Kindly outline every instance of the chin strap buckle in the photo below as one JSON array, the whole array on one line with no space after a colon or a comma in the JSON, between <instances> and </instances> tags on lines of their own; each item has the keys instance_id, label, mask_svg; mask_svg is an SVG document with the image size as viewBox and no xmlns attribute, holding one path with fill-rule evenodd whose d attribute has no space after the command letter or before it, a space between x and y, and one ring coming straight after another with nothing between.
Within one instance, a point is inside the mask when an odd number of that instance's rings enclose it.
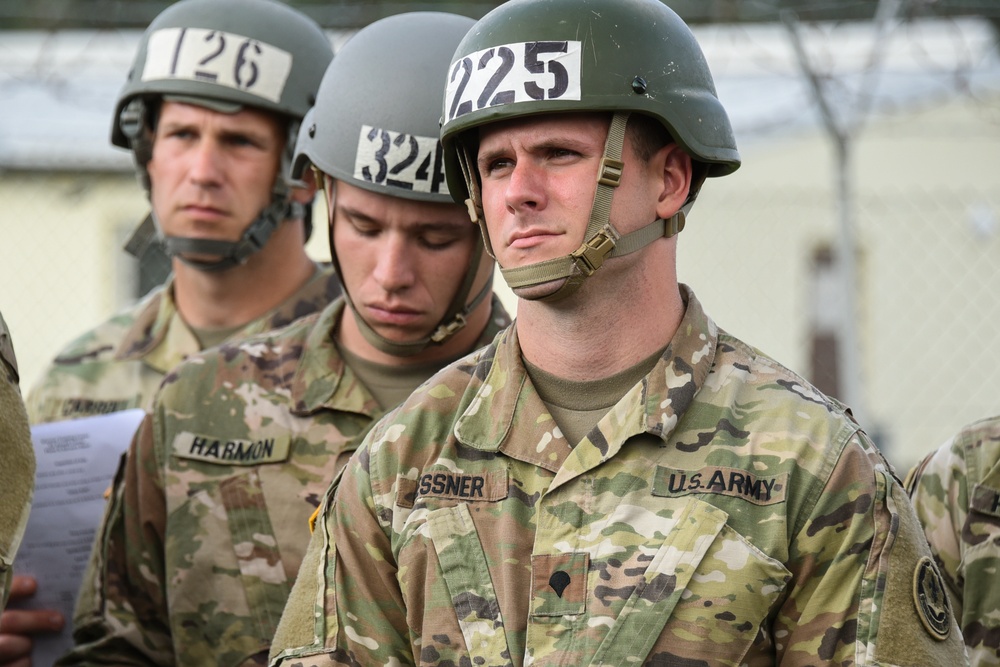
<instances>
[{"instance_id":1,"label":"chin strap buckle","mask_svg":"<svg viewBox=\"0 0 1000 667\"><path fill-rule=\"evenodd\" d=\"M603 264L606 258L615 248L616 240L605 231L601 231L571 254L574 263L587 278L594 274Z\"/></svg>"},{"instance_id":2,"label":"chin strap buckle","mask_svg":"<svg viewBox=\"0 0 1000 667\"><path fill-rule=\"evenodd\" d=\"M466 318L461 314L456 314L454 318L450 323L439 326L429 338L435 343L440 343L446 340L466 326Z\"/></svg>"},{"instance_id":3,"label":"chin strap buckle","mask_svg":"<svg viewBox=\"0 0 1000 667\"><path fill-rule=\"evenodd\" d=\"M606 156L601 159L598 180L598 184L614 187L618 187L622 176L624 165L623 161Z\"/></svg>"}]
</instances>

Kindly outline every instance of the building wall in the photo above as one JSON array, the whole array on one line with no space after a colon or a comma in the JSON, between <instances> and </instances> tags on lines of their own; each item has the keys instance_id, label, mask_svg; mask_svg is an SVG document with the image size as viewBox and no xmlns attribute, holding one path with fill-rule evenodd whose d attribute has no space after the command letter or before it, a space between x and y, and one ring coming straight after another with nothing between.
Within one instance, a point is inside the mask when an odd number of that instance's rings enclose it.
<instances>
[{"instance_id":1,"label":"building wall","mask_svg":"<svg viewBox=\"0 0 1000 667\"><path fill-rule=\"evenodd\" d=\"M0 235L3 240L0 265L0 306L11 329L21 372L23 390L32 385L48 359L68 341L97 323L126 303L131 266L126 255L120 250L124 236L146 214L145 201L133 176L124 174L49 174L7 171L0 176Z\"/></svg>"},{"instance_id":2,"label":"building wall","mask_svg":"<svg viewBox=\"0 0 1000 667\"><path fill-rule=\"evenodd\" d=\"M1000 98L976 99L965 97L871 122L856 140L851 174L858 245L858 300L864 425L902 471L969 421L1000 412L1000 352L990 343L1000 322L1000 188L995 165L1000 164ZM817 247L835 244L839 226L832 142L820 131L741 145L744 166L731 177L707 183L679 243L680 279L692 284L720 325L804 375L809 376L810 312L826 307L813 301L812 259Z\"/></svg>"}]
</instances>

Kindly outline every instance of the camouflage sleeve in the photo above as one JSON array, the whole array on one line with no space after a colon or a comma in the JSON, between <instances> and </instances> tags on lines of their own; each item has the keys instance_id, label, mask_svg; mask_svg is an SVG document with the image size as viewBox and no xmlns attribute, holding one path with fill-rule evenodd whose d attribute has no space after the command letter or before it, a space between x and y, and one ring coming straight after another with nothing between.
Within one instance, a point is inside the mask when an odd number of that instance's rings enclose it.
<instances>
[{"instance_id":1,"label":"camouflage sleeve","mask_svg":"<svg viewBox=\"0 0 1000 667\"><path fill-rule=\"evenodd\" d=\"M861 436L855 435L845 448L803 525L791 536L790 557L796 582L776 619L774 631L782 666L814 665L817 656L826 664L931 667L967 664L961 638L945 594L943 582L901 484L877 450Z\"/></svg>"},{"instance_id":2,"label":"camouflage sleeve","mask_svg":"<svg viewBox=\"0 0 1000 667\"><path fill-rule=\"evenodd\" d=\"M77 610L77 624L74 630L75 648L57 662L58 666L88 664L146 665L175 665L168 621L163 559L165 519L165 501L160 463L155 454L155 434L159 429L159 420L147 414L136 434L125 457L123 468L116 477L109 505L96 537L94 563L87 573L96 579L82 582L81 597L92 591L93 607L90 614Z\"/></svg>"},{"instance_id":3,"label":"camouflage sleeve","mask_svg":"<svg viewBox=\"0 0 1000 667\"><path fill-rule=\"evenodd\" d=\"M931 551L941 571L949 590L957 618L961 618L964 580L960 567L963 557L960 540L961 530L966 521L969 503L966 462L960 442L960 436L956 436L923 459L908 475L905 484L918 519L930 546Z\"/></svg>"},{"instance_id":4,"label":"camouflage sleeve","mask_svg":"<svg viewBox=\"0 0 1000 667\"><path fill-rule=\"evenodd\" d=\"M998 665L1000 660L1000 588L996 584L996 574L1000 566L1000 419L989 418L970 425L930 455L908 476L907 486L933 553L943 570L953 596L957 613L972 665Z\"/></svg>"},{"instance_id":5,"label":"camouflage sleeve","mask_svg":"<svg viewBox=\"0 0 1000 667\"><path fill-rule=\"evenodd\" d=\"M310 547L272 647L272 666L325 667L331 665L415 664L409 637L406 613L396 575L395 558L392 551L387 527L378 519L370 479L368 449L363 447L341 472L334 499L316 527ZM312 638L304 628L316 630Z\"/></svg>"},{"instance_id":6,"label":"camouflage sleeve","mask_svg":"<svg viewBox=\"0 0 1000 667\"><path fill-rule=\"evenodd\" d=\"M35 460L26 413L19 391L17 369L13 353L2 317L0 317L0 610L5 606L9 592L12 564L25 529L29 512L35 473Z\"/></svg>"},{"instance_id":7,"label":"camouflage sleeve","mask_svg":"<svg viewBox=\"0 0 1000 667\"><path fill-rule=\"evenodd\" d=\"M327 622L333 622L335 628L335 617L326 615L324 609L325 590L328 568L331 574L333 561L327 557L331 549L330 532L324 518L331 503L343 473L342 469L330 486L319 508L310 520L311 538L297 576L278 625L270 650L270 664L279 666L285 659L294 660L297 666L299 659L311 656L323 656L327 651L326 632Z\"/></svg>"}]
</instances>

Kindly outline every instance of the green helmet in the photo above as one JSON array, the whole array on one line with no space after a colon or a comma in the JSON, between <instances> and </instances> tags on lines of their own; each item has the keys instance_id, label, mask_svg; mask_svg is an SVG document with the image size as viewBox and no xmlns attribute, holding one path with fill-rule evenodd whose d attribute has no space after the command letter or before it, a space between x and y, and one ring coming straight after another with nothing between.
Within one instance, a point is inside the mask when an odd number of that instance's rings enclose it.
<instances>
[{"instance_id":1,"label":"green helmet","mask_svg":"<svg viewBox=\"0 0 1000 667\"><path fill-rule=\"evenodd\" d=\"M339 51L320 84L316 104L305 120L295 150L293 173L297 178L310 164L335 179L372 192L412 200L454 204L447 187L439 138L441 98L444 94L443 74L456 47L474 22L471 18L441 12L415 12L391 16L373 23L358 32ZM490 293L490 282L469 301L470 292L485 252L478 238L466 277L441 323L429 337L409 343L399 343L382 338L358 315L359 326L368 341L382 351L399 356L414 355L432 344L441 344L464 326L466 316ZM335 267L340 270L331 228L331 253ZM345 289L345 297L353 309L350 295Z\"/></svg>"},{"instance_id":2,"label":"green helmet","mask_svg":"<svg viewBox=\"0 0 1000 667\"><path fill-rule=\"evenodd\" d=\"M658 221L629 237L620 237L607 220L607 210L620 173L620 157L627 115L638 112L660 121L675 142L695 160L706 165L708 176L726 176L741 165L730 121L717 96L708 63L688 26L660 0L510 0L483 17L456 50L448 73L441 135L450 190L458 201L467 199L472 217L487 233L482 217L473 141L462 141L466 133L484 125L513 118L545 113L607 111L613 119L590 227L584 244L573 256L502 272L513 288L566 278L564 286L550 298L566 297L608 257L628 254L660 237L678 232L701 183L694 184L686 209L670 221Z\"/></svg>"},{"instance_id":3,"label":"green helmet","mask_svg":"<svg viewBox=\"0 0 1000 667\"><path fill-rule=\"evenodd\" d=\"M150 186L146 165L152 156L151 116L162 98L198 105L223 113L235 113L246 106L273 113L288 121L288 134L281 172L273 188L272 201L250 225L238 243L166 237L166 250L171 256L189 252L222 255L221 262L188 262L204 270L217 270L240 264L263 246L279 223L288 218L303 216L303 211L289 200L291 157L300 122L315 100L316 90L333 55L330 41L320 27L307 16L275 0L183 0L168 7L154 19L142 36L133 66L117 100L111 134L112 144L132 150L141 181L148 194Z\"/></svg>"}]
</instances>

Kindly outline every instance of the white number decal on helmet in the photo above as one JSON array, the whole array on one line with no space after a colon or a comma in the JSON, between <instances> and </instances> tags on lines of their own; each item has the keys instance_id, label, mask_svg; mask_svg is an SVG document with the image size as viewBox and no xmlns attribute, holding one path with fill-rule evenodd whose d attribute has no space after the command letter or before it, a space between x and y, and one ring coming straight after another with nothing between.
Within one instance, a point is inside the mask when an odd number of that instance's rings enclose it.
<instances>
[{"instance_id":1,"label":"white number decal on helmet","mask_svg":"<svg viewBox=\"0 0 1000 667\"><path fill-rule=\"evenodd\" d=\"M486 49L468 55L452 63L447 85L445 108L449 121L478 109L514 103L547 100L579 100L581 93L581 41L538 41L533 42L509 44Z\"/></svg>"},{"instance_id":2,"label":"white number decal on helmet","mask_svg":"<svg viewBox=\"0 0 1000 667\"><path fill-rule=\"evenodd\" d=\"M275 103L279 102L287 79L292 68L293 56L288 52L258 40L218 30L191 28L170 28L156 31L149 38L146 60L141 80L180 79L208 82L250 93Z\"/></svg>"},{"instance_id":3,"label":"white number decal on helmet","mask_svg":"<svg viewBox=\"0 0 1000 667\"><path fill-rule=\"evenodd\" d=\"M413 135L362 125L359 135L353 176L357 179L377 184L419 192L447 194L442 155L438 139Z\"/></svg>"}]
</instances>

